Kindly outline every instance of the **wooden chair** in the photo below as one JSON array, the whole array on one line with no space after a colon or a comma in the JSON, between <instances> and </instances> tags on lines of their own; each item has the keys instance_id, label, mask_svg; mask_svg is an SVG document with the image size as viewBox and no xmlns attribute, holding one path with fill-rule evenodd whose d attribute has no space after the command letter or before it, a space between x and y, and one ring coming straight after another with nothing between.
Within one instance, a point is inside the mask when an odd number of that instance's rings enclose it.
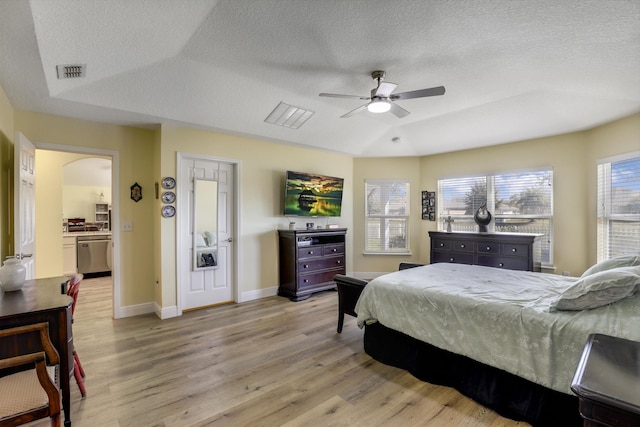
<instances>
[{"instance_id":1,"label":"wooden chair","mask_svg":"<svg viewBox=\"0 0 640 427\"><path fill-rule=\"evenodd\" d=\"M56 427L60 426L61 396L58 386L51 375L55 376L55 366L47 370L47 365L59 365L59 356L50 339L48 329L48 323L40 323L31 325L0 330L0 339L19 341L18 335L39 333L44 351L0 359L0 370L12 369L10 374L0 378L0 427L16 426L28 423L35 420L50 417L51 425Z\"/></svg>"},{"instance_id":2,"label":"wooden chair","mask_svg":"<svg viewBox=\"0 0 640 427\"><path fill-rule=\"evenodd\" d=\"M74 377L81 393L82 397L86 397L86 390L83 379L85 377L85 373L77 353L74 346L73 352L74 362ZM74 320L73 317L78 297L80 284L83 278L83 274L75 274L68 282L68 286L67 295L73 297L72 310L72 324Z\"/></svg>"}]
</instances>

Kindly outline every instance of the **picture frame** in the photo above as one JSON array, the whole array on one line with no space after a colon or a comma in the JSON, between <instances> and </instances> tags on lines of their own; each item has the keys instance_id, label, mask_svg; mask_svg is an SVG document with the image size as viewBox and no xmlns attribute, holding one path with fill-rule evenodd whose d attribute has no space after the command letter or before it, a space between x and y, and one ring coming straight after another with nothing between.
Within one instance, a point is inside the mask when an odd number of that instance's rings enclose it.
<instances>
[{"instance_id":1,"label":"picture frame","mask_svg":"<svg viewBox=\"0 0 640 427\"><path fill-rule=\"evenodd\" d=\"M142 198L142 188L136 181L130 188L130 198L135 202L139 202Z\"/></svg>"},{"instance_id":2,"label":"picture frame","mask_svg":"<svg viewBox=\"0 0 640 427\"><path fill-rule=\"evenodd\" d=\"M436 221L436 192L432 191L422 191L422 219L425 220Z\"/></svg>"}]
</instances>

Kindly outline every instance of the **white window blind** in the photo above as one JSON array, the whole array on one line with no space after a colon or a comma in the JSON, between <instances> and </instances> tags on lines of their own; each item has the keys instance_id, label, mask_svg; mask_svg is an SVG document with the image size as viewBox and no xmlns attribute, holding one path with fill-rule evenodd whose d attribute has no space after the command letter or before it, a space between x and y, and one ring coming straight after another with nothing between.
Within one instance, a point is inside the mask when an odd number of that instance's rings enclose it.
<instances>
[{"instance_id":1,"label":"white window blind","mask_svg":"<svg viewBox=\"0 0 640 427\"><path fill-rule=\"evenodd\" d=\"M478 176L441 179L438 182L438 230L446 230L447 221L451 220L451 230L456 231L478 232L478 227L473 218L474 213L484 203L494 217L488 231L543 234L540 247L542 264L552 265L553 195L553 172L550 167L538 170L529 170Z\"/></svg>"},{"instance_id":2,"label":"white window blind","mask_svg":"<svg viewBox=\"0 0 640 427\"><path fill-rule=\"evenodd\" d=\"M598 178L598 243L598 261L621 255L640 253L640 152L636 152L613 159L604 159L598 162L597 168Z\"/></svg>"},{"instance_id":3,"label":"white window blind","mask_svg":"<svg viewBox=\"0 0 640 427\"><path fill-rule=\"evenodd\" d=\"M366 222L365 253L409 253L408 235L409 213L409 182L396 180L366 180L365 185L365 218Z\"/></svg>"}]
</instances>

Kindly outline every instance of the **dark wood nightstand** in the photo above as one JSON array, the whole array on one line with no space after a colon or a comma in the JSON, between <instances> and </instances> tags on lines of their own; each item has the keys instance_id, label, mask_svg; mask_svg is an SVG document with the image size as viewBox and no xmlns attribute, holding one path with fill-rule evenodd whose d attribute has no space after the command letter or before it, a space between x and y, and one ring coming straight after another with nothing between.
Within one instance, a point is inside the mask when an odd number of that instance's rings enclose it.
<instances>
[{"instance_id":1,"label":"dark wood nightstand","mask_svg":"<svg viewBox=\"0 0 640 427\"><path fill-rule=\"evenodd\" d=\"M570 388L578 395L580 412L584 420L584 426L594 427L599 426L624 427L640 426L640 342L623 339L600 334L591 334L588 339Z\"/></svg>"}]
</instances>

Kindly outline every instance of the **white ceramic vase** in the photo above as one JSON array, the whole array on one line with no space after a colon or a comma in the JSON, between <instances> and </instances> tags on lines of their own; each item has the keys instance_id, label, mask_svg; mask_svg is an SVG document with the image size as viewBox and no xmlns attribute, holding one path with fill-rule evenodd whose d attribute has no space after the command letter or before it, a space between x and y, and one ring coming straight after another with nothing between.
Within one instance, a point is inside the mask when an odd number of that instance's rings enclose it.
<instances>
[{"instance_id":1,"label":"white ceramic vase","mask_svg":"<svg viewBox=\"0 0 640 427\"><path fill-rule=\"evenodd\" d=\"M13 257L7 257L6 261L4 261L4 265L0 268L0 288L6 292L20 290L25 282L26 273L26 269L20 260Z\"/></svg>"}]
</instances>

